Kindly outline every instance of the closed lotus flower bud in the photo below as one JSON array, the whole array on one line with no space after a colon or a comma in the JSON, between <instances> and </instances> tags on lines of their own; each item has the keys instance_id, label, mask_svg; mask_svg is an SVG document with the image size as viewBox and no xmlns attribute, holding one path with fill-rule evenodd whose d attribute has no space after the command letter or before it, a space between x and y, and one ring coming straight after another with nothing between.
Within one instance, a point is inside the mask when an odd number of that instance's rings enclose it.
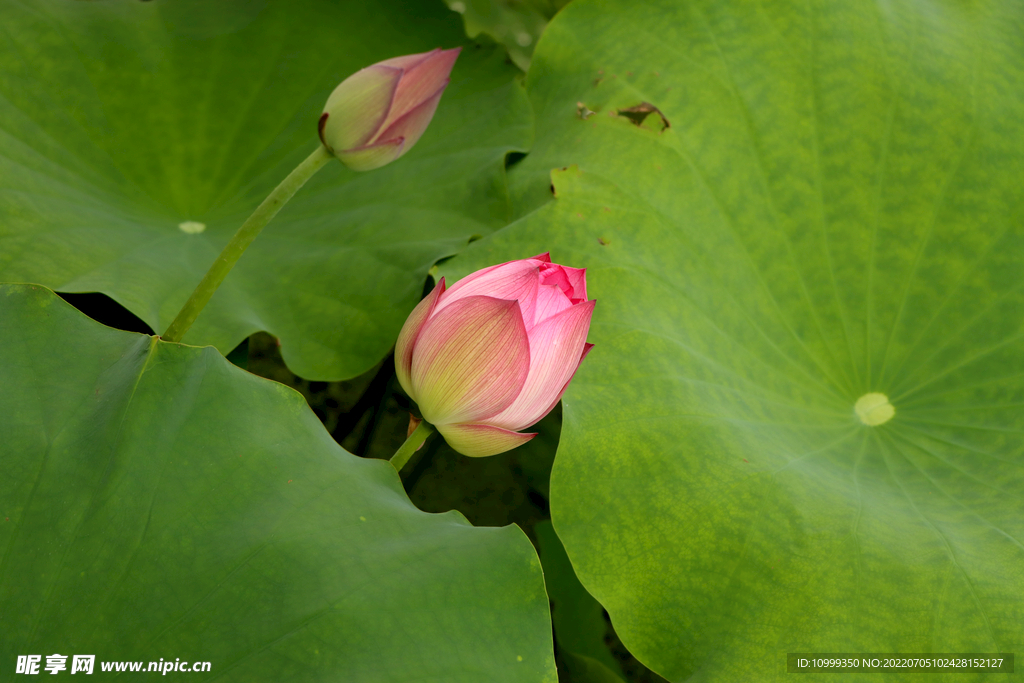
<instances>
[{"instance_id":1,"label":"closed lotus flower bud","mask_svg":"<svg viewBox=\"0 0 1024 683\"><path fill-rule=\"evenodd\" d=\"M323 145L347 166L358 171L367 171L386 165L403 155L418 141L430 122L449 80L449 75L461 49L438 50L388 59L363 69L343 81L329 96L319 122L319 134Z\"/></svg>"},{"instance_id":2,"label":"closed lotus flower bud","mask_svg":"<svg viewBox=\"0 0 1024 683\"><path fill-rule=\"evenodd\" d=\"M584 270L551 263L547 253L536 257L497 265L473 273L446 290L443 277L431 293L413 310L400 333L396 347L396 369L401 386L418 403L424 419L433 425L454 449L468 456L487 456L507 451L530 440L536 434L519 432L540 420L555 407L591 346L586 341L595 302L587 299Z\"/></svg>"}]
</instances>

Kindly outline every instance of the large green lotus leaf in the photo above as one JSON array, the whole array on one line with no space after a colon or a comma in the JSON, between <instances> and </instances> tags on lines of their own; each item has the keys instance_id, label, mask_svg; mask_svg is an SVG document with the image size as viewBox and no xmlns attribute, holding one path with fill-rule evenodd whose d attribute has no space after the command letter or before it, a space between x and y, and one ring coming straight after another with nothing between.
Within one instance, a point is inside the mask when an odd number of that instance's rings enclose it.
<instances>
[{"instance_id":1,"label":"large green lotus leaf","mask_svg":"<svg viewBox=\"0 0 1024 683\"><path fill-rule=\"evenodd\" d=\"M583 584L607 608L624 643L644 663L673 681L784 680L788 652L1024 652L1024 105L1024 46L1018 2L784 2L577 0L556 17L539 43L526 83L538 118L537 142L509 182L525 216L448 265L452 278L486 264L550 250L555 261L588 268L589 296L598 299L590 338L596 345L564 397L564 425L551 483L552 519ZM896 416L870 427L855 415L854 402L871 391L888 395ZM980 680L980 674L928 674L928 680Z\"/></svg>"},{"instance_id":2,"label":"large green lotus leaf","mask_svg":"<svg viewBox=\"0 0 1024 683\"><path fill-rule=\"evenodd\" d=\"M411 504L389 462L352 457L333 441L297 392L237 369L213 349L166 343L148 336L114 330L89 320L41 286L0 286L0 452L0 614L3 618L0 658L7 681L20 655L95 654L95 675L105 680L99 661L208 661L209 675L187 674L196 680L478 683L482 681L555 682L547 599L539 561L528 539L517 527L473 528L459 513L425 514Z\"/></svg>"},{"instance_id":3,"label":"large green lotus leaf","mask_svg":"<svg viewBox=\"0 0 1024 683\"><path fill-rule=\"evenodd\" d=\"M462 14L467 34L472 37L485 33L504 45L514 63L526 71L537 39L547 23L569 0L493 0L444 0L450 8Z\"/></svg>"},{"instance_id":4,"label":"large green lotus leaf","mask_svg":"<svg viewBox=\"0 0 1024 683\"><path fill-rule=\"evenodd\" d=\"M568 679L569 683L623 683L617 672L621 670L604 641L606 625L602 607L583 587L576 576L569 559L549 520L535 525L534 530L545 576L545 582L552 606L552 622L563 666L562 677Z\"/></svg>"},{"instance_id":5,"label":"large green lotus leaf","mask_svg":"<svg viewBox=\"0 0 1024 683\"><path fill-rule=\"evenodd\" d=\"M118 300L160 334L167 326L233 232L281 179L319 144L315 127L329 92L346 76L383 58L465 43L459 17L437 0L328 1L324 0L97 2L11 0L0 3L0 217L0 281L41 283L64 292L100 291ZM396 164L360 175L332 161L287 205L249 250L184 340L196 344L213 344L225 353L253 331L266 330L280 338L285 362L302 377L327 380L357 375L381 360L420 295L427 271L435 261L507 222L510 210L502 163L506 153L530 143L532 120L526 96L499 48L466 45L433 122L419 143ZM202 233L183 231L191 222L206 225Z\"/></svg>"}]
</instances>

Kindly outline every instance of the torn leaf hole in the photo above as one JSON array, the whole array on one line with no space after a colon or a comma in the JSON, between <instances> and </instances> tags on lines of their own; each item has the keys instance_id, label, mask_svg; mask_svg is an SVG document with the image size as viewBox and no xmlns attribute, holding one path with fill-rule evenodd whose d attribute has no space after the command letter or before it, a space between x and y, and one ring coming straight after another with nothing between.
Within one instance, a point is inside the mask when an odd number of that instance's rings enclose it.
<instances>
[{"instance_id":1,"label":"torn leaf hole","mask_svg":"<svg viewBox=\"0 0 1024 683\"><path fill-rule=\"evenodd\" d=\"M616 110L617 115L626 118L639 127L651 129L657 132L662 132L670 127L670 123L661 111L655 106L647 102L642 102L641 104L631 107ZM660 128L655 120L649 120L650 114L657 114L657 118L660 119Z\"/></svg>"}]
</instances>

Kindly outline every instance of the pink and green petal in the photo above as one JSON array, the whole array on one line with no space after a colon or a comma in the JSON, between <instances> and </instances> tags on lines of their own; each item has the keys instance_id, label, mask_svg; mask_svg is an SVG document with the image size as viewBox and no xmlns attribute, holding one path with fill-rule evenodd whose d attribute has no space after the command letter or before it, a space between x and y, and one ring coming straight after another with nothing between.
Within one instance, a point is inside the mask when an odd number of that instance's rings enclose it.
<instances>
[{"instance_id":1,"label":"pink and green petal","mask_svg":"<svg viewBox=\"0 0 1024 683\"><path fill-rule=\"evenodd\" d=\"M519 430L540 420L551 408L578 366L583 355L595 301L589 301L567 309L534 327L529 334L531 352L529 374L520 394L508 408L487 420L491 424L513 430Z\"/></svg>"},{"instance_id":2,"label":"pink and green petal","mask_svg":"<svg viewBox=\"0 0 1024 683\"><path fill-rule=\"evenodd\" d=\"M484 457L498 454L520 446L535 437L537 433L519 433L488 425L478 424L452 424L438 427L438 430L453 449L464 455L472 457Z\"/></svg>"},{"instance_id":3,"label":"pink and green petal","mask_svg":"<svg viewBox=\"0 0 1024 683\"><path fill-rule=\"evenodd\" d=\"M387 119L382 127L387 128L439 91L443 91L449 80L449 75L462 48L455 48L448 50L435 50L427 54L425 58L417 63L405 68Z\"/></svg>"},{"instance_id":4,"label":"pink and green petal","mask_svg":"<svg viewBox=\"0 0 1024 683\"><path fill-rule=\"evenodd\" d=\"M588 342L585 346L579 362L571 375L557 395L542 415L542 417L550 413L561 399L571 382L583 361L595 345Z\"/></svg>"},{"instance_id":5,"label":"pink and green petal","mask_svg":"<svg viewBox=\"0 0 1024 683\"><path fill-rule=\"evenodd\" d=\"M573 305L571 301L559 287L552 285L547 285L541 284L538 289L537 300L533 323L528 325L528 332L534 326L550 318Z\"/></svg>"},{"instance_id":6,"label":"pink and green petal","mask_svg":"<svg viewBox=\"0 0 1024 683\"><path fill-rule=\"evenodd\" d=\"M357 72L338 85L329 97L324 107L325 119L322 115L320 122L320 138L324 145L331 151L337 154L346 150L363 147L376 137L386 121L399 85L402 74L401 69L376 64Z\"/></svg>"},{"instance_id":7,"label":"pink and green petal","mask_svg":"<svg viewBox=\"0 0 1024 683\"><path fill-rule=\"evenodd\" d=\"M540 284L558 286L574 304L586 301L585 276L585 269L577 269L554 264L540 266Z\"/></svg>"},{"instance_id":8,"label":"pink and green petal","mask_svg":"<svg viewBox=\"0 0 1024 683\"><path fill-rule=\"evenodd\" d=\"M539 277L542 284L557 286L564 291L571 291L571 286L564 272L564 267L556 264L545 264L540 266L539 273Z\"/></svg>"},{"instance_id":9,"label":"pink and green petal","mask_svg":"<svg viewBox=\"0 0 1024 683\"><path fill-rule=\"evenodd\" d=\"M442 310L456 301L467 297L480 295L502 299L519 301L524 321L532 321L536 302L538 283L537 265L526 260L520 260L502 264L476 272L456 282L449 290L440 303L438 310Z\"/></svg>"},{"instance_id":10,"label":"pink and green petal","mask_svg":"<svg viewBox=\"0 0 1024 683\"><path fill-rule=\"evenodd\" d=\"M569 283L572 289L570 293L566 293L574 304L583 302L587 300L586 283L585 277L586 269L580 269L567 267L563 267Z\"/></svg>"},{"instance_id":11,"label":"pink and green petal","mask_svg":"<svg viewBox=\"0 0 1024 683\"><path fill-rule=\"evenodd\" d=\"M530 346L518 302L483 296L472 296L460 300L441 310L439 305L417 336L412 362L410 384L425 420L436 426L462 422L477 422L496 414L511 405L522 389L530 369Z\"/></svg>"},{"instance_id":12,"label":"pink and green petal","mask_svg":"<svg viewBox=\"0 0 1024 683\"><path fill-rule=\"evenodd\" d=\"M432 96L396 120L385 130L379 135L383 139L389 139L399 137L404 138L406 142L405 148L409 149L417 142L430 123L445 89L446 82Z\"/></svg>"},{"instance_id":13,"label":"pink and green petal","mask_svg":"<svg viewBox=\"0 0 1024 683\"><path fill-rule=\"evenodd\" d=\"M403 154L406 148L404 138L398 138L374 143L368 146L349 150L335 150L335 156L351 169L357 171L368 171L384 166L398 158Z\"/></svg>"},{"instance_id":14,"label":"pink and green petal","mask_svg":"<svg viewBox=\"0 0 1024 683\"><path fill-rule=\"evenodd\" d=\"M587 356L594 347L594 343L585 343L584 348L579 361L577 365L577 371L579 366ZM574 372L575 375L575 369Z\"/></svg>"},{"instance_id":15,"label":"pink and green petal","mask_svg":"<svg viewBox=\"0 0 1024 683\"><path fill-rule=\"evenodd\" d=\"M413 309L400 332L396 345L395 354L396 374L403 389L416 401L416 397L412 390L411 375L412 359L416 341L424 325L433 311L439 298L445 292L445 280L443 276L433 290Z\"/></svg>"}]
</instances>

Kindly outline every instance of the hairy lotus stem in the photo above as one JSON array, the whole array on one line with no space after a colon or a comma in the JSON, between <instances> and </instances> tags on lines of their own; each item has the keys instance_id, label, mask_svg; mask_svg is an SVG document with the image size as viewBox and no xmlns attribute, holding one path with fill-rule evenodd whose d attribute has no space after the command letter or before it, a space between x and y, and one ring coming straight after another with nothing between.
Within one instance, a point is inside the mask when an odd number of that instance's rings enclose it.
<instances>
[{"instance_id":1,"label":"hairy lotus stem","mask_svg":"<svg viewBox=\"0 0 1024 683\"><path fill-rule=\"evenodd\" d=\"M433 428L425 421L421 421L395 453L390 460L395 469L400 472L407 463L415 451L422 445L429 435L433 432Z\"/></svg>"},{"instance_id":2,"label":"hairy lotus stem","mask_svg":"<svg viewBox=\"0 0 1024 683\"><path fill-rule=\"evenodd\" d=\"M249 245L278 212L315 173L334 157L323 145L318 145L316 149L287 176L267 197L243 224L225 247L183 307L162 336L163 341L179 342L189 329Z\"/></svg>"}]
</instances>

